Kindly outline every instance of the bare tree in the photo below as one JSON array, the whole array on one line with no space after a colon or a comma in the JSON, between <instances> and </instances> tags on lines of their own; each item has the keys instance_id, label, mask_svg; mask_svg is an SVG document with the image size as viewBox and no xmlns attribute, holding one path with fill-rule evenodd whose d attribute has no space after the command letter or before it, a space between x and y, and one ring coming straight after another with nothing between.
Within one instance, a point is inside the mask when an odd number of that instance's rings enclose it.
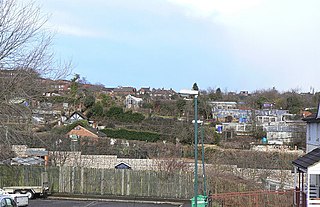
<instances>
[{"instance_id":1,"label":"bare tree","mask_svg":"<svg viewBox=\"0 0 320 207\"><path fill-rule=\"evenodd\" d=\"M42 94L44 78L56 79L66 74L69 68L70 64L61 64L54 59L54 54L50 47L52 39L52 34L43 27L47 20L47 16L42 14L34 2L30 1L6 0L0 0L0 142L10 145L16 143L22 144L25 136L29 136L32 111L30 105L35 98Z\"/></svg>"}]
</instances>

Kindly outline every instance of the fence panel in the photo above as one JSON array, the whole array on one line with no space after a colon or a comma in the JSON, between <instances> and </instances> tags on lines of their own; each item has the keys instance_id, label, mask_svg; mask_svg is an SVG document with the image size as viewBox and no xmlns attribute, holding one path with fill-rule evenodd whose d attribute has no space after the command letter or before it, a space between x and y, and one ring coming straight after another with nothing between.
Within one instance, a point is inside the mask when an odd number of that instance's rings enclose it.
<instances>
[{"instance_id":1,"label":"fence panel","mask_svg":"<svg viewBox=\"0 0 320 207\"><path fill-rule=\"evenodd\" d=\"M88 194L95 195L108 195L153 197L172 198L191 198L193 195L193 174L184 172L176 173L145 171L122 170L114 169L103 169L72 167L49 167L45 169L48 173L49 183L52 193ZM43 167L27 166L0 166L0 188L4 186L25 185L41 185L41 173L45 170Z\"/></svg>"}]
</instances>

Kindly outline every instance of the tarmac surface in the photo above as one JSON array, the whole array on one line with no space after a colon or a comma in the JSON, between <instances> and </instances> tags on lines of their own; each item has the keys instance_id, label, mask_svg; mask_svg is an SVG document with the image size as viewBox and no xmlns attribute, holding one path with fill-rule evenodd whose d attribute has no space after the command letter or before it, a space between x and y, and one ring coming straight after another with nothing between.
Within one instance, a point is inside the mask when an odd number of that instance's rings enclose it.
<instances>
[{"instance_id":1,"label":"tarmac surface","mask_svg":"<svg viewBox=\"0 0 320 207\"><path fill-rule=\"evenodd\" d=\"M183 207L187 207L191 205L184 205L181 203L177 203L149 201L131 201L133 200L127 201L114 200L102 199L92 199L88 200L86 199L80 199L74 198L76 199L55 198L52 198L48 199L37 199L29 200L29 207Z\"/></svg>"}]
</instances>

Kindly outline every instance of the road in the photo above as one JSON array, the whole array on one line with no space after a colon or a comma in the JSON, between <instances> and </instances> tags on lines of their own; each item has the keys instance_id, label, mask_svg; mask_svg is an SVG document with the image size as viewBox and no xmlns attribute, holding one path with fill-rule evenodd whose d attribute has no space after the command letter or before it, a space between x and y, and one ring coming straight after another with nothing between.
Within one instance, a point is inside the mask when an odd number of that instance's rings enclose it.
<instances>
[{"instance_id":1,"label":"road","mask_svg":"<svg viewBox=\"0 0 320 207\"><path fill-rule=\"evenodd\" d=\"M49 199L43 200L45 199L35 199L33 200L29 200L29 207L81 207L179 207L179 205L174 205L163 203L156 204L135 202L137 203L135 203L130 201L132 203L126 202L104 201L99 201L89 200L91 201L85 200L84 201L78 200L67 200Z\"/></svg>"}]
</instances>

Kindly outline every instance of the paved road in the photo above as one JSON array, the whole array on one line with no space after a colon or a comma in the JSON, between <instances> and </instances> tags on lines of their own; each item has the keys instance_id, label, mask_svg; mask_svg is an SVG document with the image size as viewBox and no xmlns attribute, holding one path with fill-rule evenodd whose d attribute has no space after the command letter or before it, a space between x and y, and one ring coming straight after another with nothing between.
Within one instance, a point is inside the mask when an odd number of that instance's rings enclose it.
<instances>
[{"instance_id":1,"label":"paved road","mask_svg":"<svg viewBox=\"0 0 320 207\"><path fill-rule=\"evenodd\" d=\"M50 199L46 200L40 199L36 199L34 200L30 200L29 203L29 207L177 207L177 205L164 204L164 203L160 204L140 203L132 203L122 202L102 201L89 201L69 200L56 200Z\"/></svg>"}]
</instances>

